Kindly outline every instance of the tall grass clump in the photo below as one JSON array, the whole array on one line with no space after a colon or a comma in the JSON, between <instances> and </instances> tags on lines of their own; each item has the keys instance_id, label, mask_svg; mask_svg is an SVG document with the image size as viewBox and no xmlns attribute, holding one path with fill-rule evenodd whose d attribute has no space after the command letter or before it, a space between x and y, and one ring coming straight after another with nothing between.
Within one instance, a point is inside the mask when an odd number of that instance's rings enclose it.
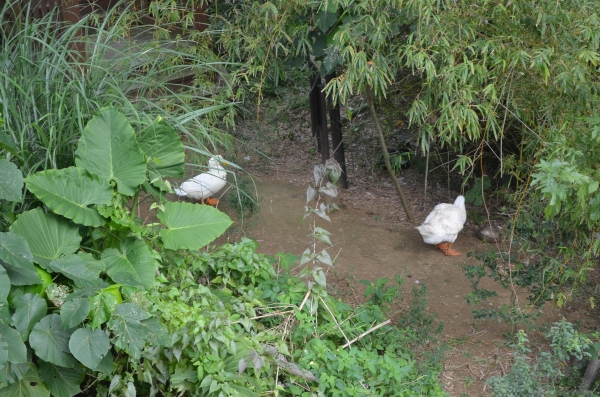
<instances>
[{"instance_id":1,"label":"tall grass clump","mask_svg":"<svg viewBox=\"0 0 600 397\"><path fill-rule=\"evenodd\" d=\"M0 8L0 112L5 124L0 131L0 155L17 163L25 176L43 169L68 167L73 164L75 146L87 121L103 107L116 107L137 127L148 125L159 116L187 137L183 140L201 154L229 144L229 136L207 126L206 119L215 119L232 111L232 104L213 99L198 81L210 82L219 74L216 63L205 62L202 57L189 50L193 45L182 40L156 40L143 44L132 35L145 31L147 36L152 37L151 26L144 27L127 8L116 6L103 17L91 15L72 25L58 22L54 13L39 19L31 17L31 4L22 9L18 18L14 14L13 7L22 2L8 1ZM173 82L185 74L194 74L196 83L189 85ZM78 42L86 48L85 55L76 50Z\"/></svg>"}]
</instances>

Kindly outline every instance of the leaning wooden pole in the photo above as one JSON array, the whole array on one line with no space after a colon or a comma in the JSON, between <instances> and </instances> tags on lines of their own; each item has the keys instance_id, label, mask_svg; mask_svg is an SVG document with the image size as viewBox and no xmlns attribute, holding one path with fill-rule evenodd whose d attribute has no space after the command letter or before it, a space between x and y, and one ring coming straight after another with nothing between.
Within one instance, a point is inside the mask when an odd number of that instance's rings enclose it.
<instances>
[{"instance_id":1,"label":"leaning wooden pole","mask_svg":"<svg viewBox=\"0 0 600 397\"><path fill-rule=\"evenodd\" d=\"M383 131L377 114L375 109L373 96L372 87L367 87L367 98L376 127L379 135L382 151L387 169L389 174L393 180L398 194L401 200L401 202L409 222L414 223L414 219L411 211L408 205L399 182L394 173L390 162L389 155L385 141Z\"/></svg>"}]
</instances>

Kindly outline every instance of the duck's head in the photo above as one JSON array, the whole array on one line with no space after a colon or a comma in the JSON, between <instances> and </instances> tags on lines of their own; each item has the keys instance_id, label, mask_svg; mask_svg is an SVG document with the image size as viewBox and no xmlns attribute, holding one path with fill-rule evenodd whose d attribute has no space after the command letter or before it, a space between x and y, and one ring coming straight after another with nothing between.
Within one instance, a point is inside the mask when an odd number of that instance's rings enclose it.
<instances>
[{"instance_id":1,"label":"duck's head","mask_svg":"<svg viewBox=\"0 0 600 397\"><path fill-rule=\"evenodd\" d=\"M208 163L210 169L211 168L222 168L223 166L227 166L228 164L223 158L221 155L216 155L212 157L211 157Z\"/></svg>"},{"instance_id":2,"label":"duck's head","mask_svg":"<svg viewBox=\"0 0 600 397\"><path fill-rule=\"evenodd\" d=\"M465 209L465 200L464 196L460 195L455 199L454 205L462 209Z\"/></svg>"}]
</instances>

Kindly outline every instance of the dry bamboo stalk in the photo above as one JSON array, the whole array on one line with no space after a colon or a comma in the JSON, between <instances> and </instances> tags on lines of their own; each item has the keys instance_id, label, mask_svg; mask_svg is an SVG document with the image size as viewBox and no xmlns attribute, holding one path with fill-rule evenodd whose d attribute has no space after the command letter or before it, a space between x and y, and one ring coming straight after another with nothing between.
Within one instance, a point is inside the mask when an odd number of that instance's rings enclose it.
<instances>
[{"instance_id":1,"label":"dry bamboo stalk","mask_svg":"<svg viewBox=\"0 0 600 397\"><path fill-rule=\"evenodd\" d=\"M321 297L319 297L319 298L329 313L332 317L337 326L341 333L344 337L347 342L350 343L350 341L349 340L340 326L337 320L333 314L330 310L327 305Z\"/></svg>"},{"instance_id":2,"label":"dry bamboo stalk","mask_svg":"<svg viewBox=\"0 0 600 397\"><path fill-rule=\"evenodd\" d=\"M370 333L383 326L388 324L392 321L388 319L382 323L373 327L357 337L351 341L340 347L342 348L342 349L349 346L355 342L361 339Z\"/></svg>"},{"instance_id":3,"label":"dry bamboo stalk","mask_svg":"<svg viewBox=\"0 0 600 397\"><path fill-rule=\"evenodd\" d=\"M299 310L303 310L302 309L311 293L312 290L309 290L306 294L300 306L299 305Z\"/></svg>"},{"instance_id":4,"label":"dry bamboo stalk","mask_svg":"<svg viewBox=\"0 0 600 397\"><path fill-rule=\"evenodd\" d=\"M279 311L263 315L252 317L248 319L250 320L254 320L262 318L270 317L274 316L283 315L289 313L293 313L293 310L287 310L289 311L285 311L281 312ZM231 324L236 324L241 322L243 320L239 320L234 322Z\"/></svg>"}]
</instances>

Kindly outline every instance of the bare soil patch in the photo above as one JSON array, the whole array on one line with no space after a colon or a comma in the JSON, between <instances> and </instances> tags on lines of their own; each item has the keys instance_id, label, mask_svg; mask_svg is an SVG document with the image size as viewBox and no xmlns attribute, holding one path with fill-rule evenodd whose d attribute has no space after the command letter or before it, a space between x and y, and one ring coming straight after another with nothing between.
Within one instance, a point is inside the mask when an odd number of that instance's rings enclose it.
<instances>
[{"instance_id":1,"label":"bare soil patch","mask_svg":"<svg viewBox=\"0 0 600 397\"><path fill-rule=\"evenodd\" d=\"M389 175L376 166L380 158L377 138L365 114L359 114L355 121L344 125L349 189L340 191L336 202L341 209L331 214L332 223L320 220L316 223L330 232L334 246L328 249L336 264L328 273L328 282L332 291L350 303L360 302L363 298L364 286L357 281L364 279L373 281L384 277L390 279L399 274L406 280L406 294L413 284L425 283L429 291L428 311L445 323L441 341L449 345L440 381L451 396L484 396L490 393L484 382L492 375L504 375L510 369L512 354L504 335L512 330L507 324L473 320L472 307L467 305L465 297L472 290L462 266L476 263L476 259L466 257L468 252L504 248L483 243L474 236L479 226L469 219L454 245L463 255L455 257L446 257L424 242L414 227L422 222L435 205L441 202L453 202L461 187L450 185L451 178L430 180L425 195L425 179L417 167L400 171L398 176L415 218L415 224L408 223ZM240 122L234 134L238 140L235 152L224 155L228 160L237 162L247 173L237 172L237 178L253 177L261 211L241 223L238 219L227 233L217 243L246 236L260 242L259 252L271 255L286 251L298 256L313 244L309 236L311 224L300 222L306 203L306 189L313 177L313 167L321 161L310 133L310 117L304 105L290 111L289 102L284 106L272 101L266 103L262 121L247 120ZM539 324L549 324L563 317L575 322L571 308L561 309L547 305L539 320ZM509 303L510 293L488 280L483 280L480 286L497 292L498 296L484 303L493 307ZM229 193L223 193L218 207L237 220ZM388 120L391 125L398 127L393 133L408 141L414 138L402 126L401 122ZM531 340L540 339L542 333L529 333ZM141 218L153 216L142 209ZM189 170L188 178L198 170ZM395 312L407 309L401 305ZM466 205L468 211L477 210ZM525 295L519 300L525 304Z\"/></svg>"},{"instance_id":2,"label":"bare soil patch","mask_svg":"<svg viewBox=\"0 0 600 397\"><path fill-rule=\"evenodd\" d=\"M450 181L430 180L426 195L424 175L412 169L401 170L398 176L414 215L416 224L410 224L407 220L389 174L377 166L380 151L375 133L368 121L368 115L362 113L359 125L345 124L347 169L350 188L340 191L336 203L342 208L331 215L331 223L319 220L317 224L330 232L334 246L327 251L337 259L327 278L332 290L341 294L348 302L361 302L364 286L357 281L364 279L373 281L383 277L391 279L399 273L406 281L406 294L414 283L425 283L429 291L428 311L445 323L441 341L449 345L440 381L451 396L475 396L490 395L484 381L491 376L506 374L513 358L504 336L511 328L505 323L481 322L473 319L473 307L466 304L465 297L472 289L462 267L477 260L466 257L468 252L498 249L474 237L479 226L469 220L453 246L463 254L457 257L446 257L424 242L414 227L422 222L435 205L441 202L453 202L461 186L449 186ZM306 189L313 177L313 167L321 161L310 133L310 115L303 108L297 111L279 110L276 104L263 113L264 122L248 121L240 123L235 134L240 140L236 155L238 163L254 177L260 208L259 213L230 231L229 239L242 234L260 242L259 251L271 255L284 251L300 256L307 247L313 247L309 235L311 225L300 221L306 204ZM499 296L488 301L485 305L500 306L509 302L510 293L488 280L483 280L481 286L497 292ZM550 323L562 318L566 311L548 306L538 321ZM226 199L220 203L222 209L232 214ZM395 132L410 141L409 131ZM270 157L258 156L256 149ZM350 131L359 128L358 135ZM540 337L539 333L529 338Z\"/></svg>"}]
</instances>

